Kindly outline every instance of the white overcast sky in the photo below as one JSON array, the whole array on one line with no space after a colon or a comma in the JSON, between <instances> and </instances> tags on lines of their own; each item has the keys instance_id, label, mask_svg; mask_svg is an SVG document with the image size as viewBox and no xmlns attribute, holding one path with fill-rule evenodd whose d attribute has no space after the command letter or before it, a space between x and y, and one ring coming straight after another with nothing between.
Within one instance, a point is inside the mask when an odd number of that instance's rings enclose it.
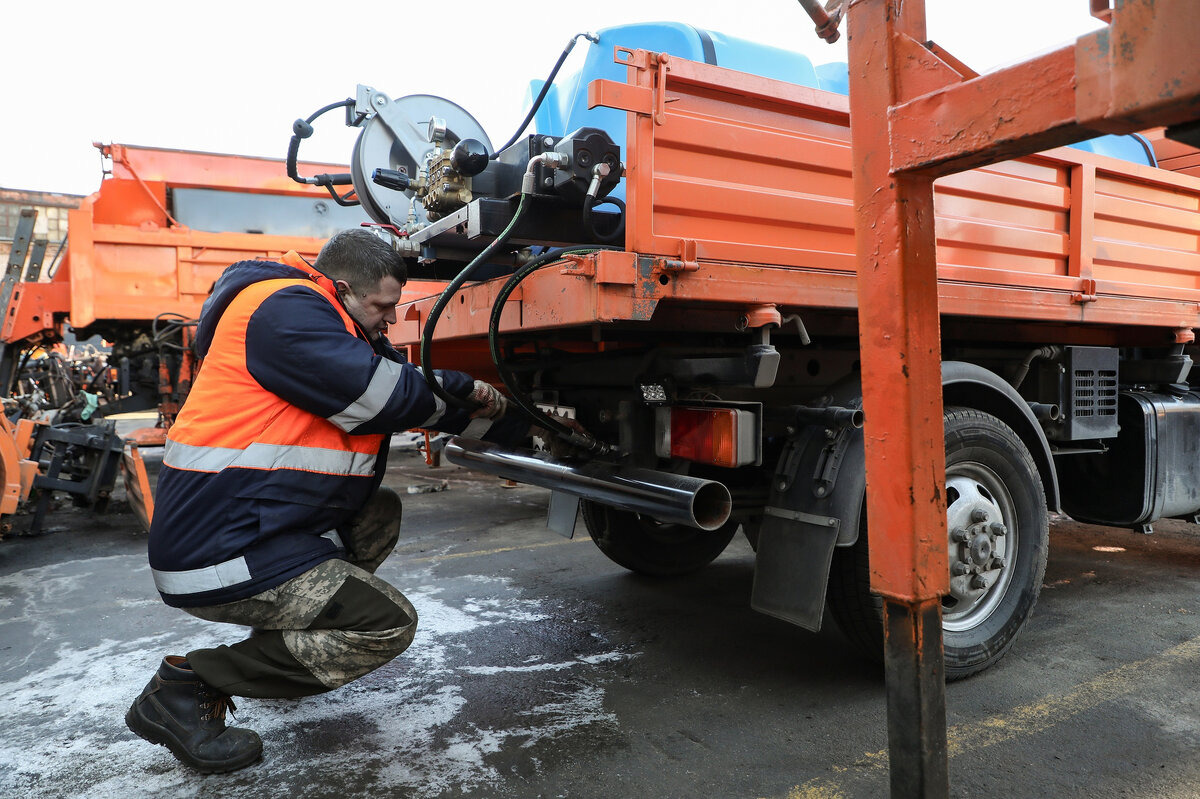
<instances>
[{"instance_id":1,"label":"white overcast sky","mask_svg":"<svg viewBox=\"0 0 1200 799\"><path fill-rule=\"evenodd\" d=\"M831 46L815 37L812 24L796 0L636 0L533 2L526 0L455 0L443 3L373 0L330 2L258 0L183 2L136 0L28 0L6 4L3 14L5 78L0 88L0 187L85 194L98 189L102 169L93 141L283 158L293 120L353 94L357 83L369 84L395 97L423 92L447 97L473 113L494 141L506 141L523 115L522 103L529 79L544 78L568 39L575 33L631 22L670 20L803 52L817 64L845 60L845 39ZM1101 25L1088 14L1089 0L927 0L930 36L976 70L985 71L1067 43ZM331 113L301 151L303 159L347 163L355 135Z\"/></svg>"}]
</instances>

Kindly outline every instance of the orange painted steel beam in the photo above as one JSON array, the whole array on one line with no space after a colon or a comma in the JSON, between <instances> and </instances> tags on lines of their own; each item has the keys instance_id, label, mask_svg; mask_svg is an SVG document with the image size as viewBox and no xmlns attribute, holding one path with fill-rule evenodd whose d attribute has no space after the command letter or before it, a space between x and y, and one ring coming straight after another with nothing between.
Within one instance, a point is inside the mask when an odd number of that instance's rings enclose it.
<instances>
[{"instance_id":1,"label":"orange painted steel beam","mask_svg":"<svg viewBox=\"0 0 1200 799\"><path fill-rule=\"evenodd\" d=\"M1179 0L1126 0L1113 9L1094 1L1092 9L1111 21L1111 28L1080 40L1077 45L989 76L970 78L933 53L914 59L915 44L925 40L925 0L855 0L851 11L850 70L859 264L859 311L864 397L872 589L883 595L892 796L944 797L949 795L939 593L945 593L944 459L941 414L938 289L932 177L1074 141L1098 131L1123 132L1156 124L1194 123L1200 116L1200 68L1190 54L1200 31L1200 17ZM1085 164L1070 171L1071 215L1067 217L1066 276L1080 283L1070 300L1085 309L1099 299L1097 276L1104 272L1111 281L1135 273L1128 261L1165 276L1157 282L1192 290L1187 274L1200 266L1191 220L1180 214L1147 214L1156 220L1145 242L1107 242L1105 233L1137 216L1144 197L1114 199L1095 165ZM1047 251L1058 258L1056 237L1013 232L1003 238L1015 252ZM986 238L986 229L962 222L959 232ZM1055 197L1048 191L1044 213L1054 214Z\"/></svg>"},{"instance_id":2,"label":"orange painted steel beam","mask_svg":"<svg viewBox=\"0 0 1200 799\"><path fill-rule=\"evenodd\" d=\"M917 95L909 94L887 112L894 145L893 167L897 171L919 170L940 175L1073 142L1104 133L1128 133L1155 126L1183 123L1200 118L1200 60L1192 56L1200 38L1200 18L1193 0L1123 0L1112 10L1110 27L1080 38L1074 45L1005 69Z\"/></svg>"},{"instance_id":3,"label":"orange painted steel beam","mask_svg":"<svg viewBox=\"0 0 1200 799\"><path fill-rule=\"evenodd\" d=\"M1076 48L1076 113L1081 123L1109 133L1125 132L1200 120L1200 60L1195 57L1197 44L1200 40L1200 11L1193 0L1118 0L1108 27L1079 39Z\"/></svg>"},{"instance_id":4,"label":"orange painted steel beam","mask_svg":"<svg viewBox=\"0 0 1200 799\"><path fill-rule=\"evenodd\" d=\"M1069 47L1013 67L945 87L897 104L886 111L894 144L893 164L896 171L924 170L933 176L957 172L971 167L1028 154L1099 135L1099 130L1082 127L1076 119L1074 104L1075 48Z\"/></svg>"},{"instance_id":5,"label":"orange painted steel beam","mask_svg":"<svg viewBox=\"0 0 1200 799\"><path fill-rule=\"evenodd\" d=\"M854 179L859 265L858 290L862 371L871 378L864 381L865 442L868 482L867 507L871 528L871 578L874 591L900 601L920 601L942 596L949 590L944 491L944 455L941 395L941 361L932 177L919 175L895 176L891 159L892 145L887 126L877 124L898 101L897 58L893 48L898 35L924 39L924 2L911 2L901 10L895 0L861 0L850 11L851 127L856 157Z\"/></svg>"},{"instance_id":6,"label":"orange painted steel beam","mask_svg":"<svg viewBox=\"0 0 1200 799\"><path fill-rule=\"evenodd\" d=\"M860 348L862 371L871 589L882 596L888 708L890 796L941 799L949 795L941 599L949 590L940 328L933 176L896 172L893 161L896 149L889 125L881 124L914 85L928 86L905 77L912 63L910 42L926 40L924 0L858 0L849 11L850 119L855 166L853 178L856 219ZM953 79L948 70L938 70L943 79Z\"/></svg>"}]
</instances>

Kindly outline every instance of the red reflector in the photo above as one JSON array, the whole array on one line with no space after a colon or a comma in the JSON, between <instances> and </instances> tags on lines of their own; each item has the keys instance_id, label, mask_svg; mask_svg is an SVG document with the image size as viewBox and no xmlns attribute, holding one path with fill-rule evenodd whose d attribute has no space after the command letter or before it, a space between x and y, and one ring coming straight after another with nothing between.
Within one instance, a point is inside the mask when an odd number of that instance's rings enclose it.
<instances>
[{"instance_id":1,"label":"red reflector","mask_svg":"<svg viewBox=\"0 0 1200 799\"><path fill-rule=\"evenodd\" d=\"M673 407L671 411L670 434L670 455L675 457L722 466L732 467L737 466L738 415L736 410L731 408L699 408Z\"/></svg>"}]
</instances>

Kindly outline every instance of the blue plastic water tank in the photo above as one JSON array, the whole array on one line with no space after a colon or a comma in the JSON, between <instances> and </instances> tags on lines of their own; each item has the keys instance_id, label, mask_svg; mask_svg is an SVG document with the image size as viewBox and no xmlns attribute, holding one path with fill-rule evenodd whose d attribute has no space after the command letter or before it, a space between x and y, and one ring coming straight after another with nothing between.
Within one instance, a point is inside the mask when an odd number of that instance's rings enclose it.
<instances>
[{"instance_id":1,"label":"blue plastic water tank","mask_svg":"<svg viewBox=\"0 0 1200 799\"><path fill-rule=\"evenodd\" d=\"M833 64L815 68L805 55L674 22L659 22L624 25L599 30L599 43L588 43L584 65L573 74L561 74L548 93L534 120L536 132L551 135L564 135L582 126L601 127L623 147L626 133L626 114L618 109L587 109L587 84L594 79L626 80L627 66L613 62L614 47L649 50L811 87L846 93L846 64ZM543 81L532 81L526 99L526 107L542 88Z\"/></svg>"},{"instance_id":2,"label":"blue plastic water tank","mask_svg":"<svg viewBox=\"0 0 1200 799\"><path fill-rule=\"evenodd\" d=\"M1144 165L1157 166L1157 162L1152 145L1147 139L1139 134L1128 134L1124 135L1107 135L1069 145L1073 148Z\"/></svg>"},{"instance_id":3,"label":"blue plastic water tank","mask_svg":"<svg viewBox=\"0 0 1200 799\"><path fill-rule=\"evenodd\" d=\"M564 135L584 126L596 127L606 131L624 151L626 136L626 112L607 108L587 109L587 85L593 80L603 78L622 82L626 80L627 66L613 62L614 47L653 51L845 95L848 91L848 71L845 62L834 62L814 67L809 59L801 54L676 22L659 22L622 25L600 30L598 43L588 43L583 66L571 74L562 74L548 92L534 119L534 131L549 135ZM1142 137L1135 135L1109 135L1071 145L1079 149L1142 164L1156 165L1152 149ZM527 108L541 88L544 81L531 81L525 103ZM623 184L614 193L623 198Z\"/></svg>"}]
</instances>

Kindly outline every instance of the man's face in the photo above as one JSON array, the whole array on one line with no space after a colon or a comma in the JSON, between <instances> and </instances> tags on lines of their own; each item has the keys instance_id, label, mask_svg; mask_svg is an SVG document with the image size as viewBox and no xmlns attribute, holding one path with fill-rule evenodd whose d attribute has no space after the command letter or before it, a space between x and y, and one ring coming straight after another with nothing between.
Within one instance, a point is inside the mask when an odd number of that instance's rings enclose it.
<instances>
[{"instance_id":1,"label":"man's face","mask_svg":"<svg viewBox=\"0 0 1200 799\"><path fill-rule=\"evenodd\" d=\"M388 325L397 323L396 308L402 294L403 284L390 276L385 276L375 288L367 291L355 290L344 279L335 282L345 310L363 329L373 341L388 330Z\"/></svg>"}]
</instances>

